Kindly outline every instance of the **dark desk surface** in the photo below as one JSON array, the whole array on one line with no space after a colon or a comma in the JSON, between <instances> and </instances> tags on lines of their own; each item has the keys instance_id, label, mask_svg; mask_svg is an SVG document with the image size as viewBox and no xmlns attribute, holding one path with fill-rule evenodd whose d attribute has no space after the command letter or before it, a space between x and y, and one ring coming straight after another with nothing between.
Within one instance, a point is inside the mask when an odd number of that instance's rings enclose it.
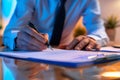
<instances>
[{"instance_id":1,"label":"dark desk surface","mask_svg":"<svg viewBox=\"0 0 120 80\"><path fill-rule=\"evenodd\" d=\"M67 80L120 80L120 61L113 61L115 62L103 63L105 64L94 65L85 67L75 68L77 69L72 69L57 67L57 71L56 69L58 75L60 75L56 77L58 77L57 80L64 80L65 77L70 78ZM59 76L62 75L61 77Z\"/></svg>"}]
</instances>

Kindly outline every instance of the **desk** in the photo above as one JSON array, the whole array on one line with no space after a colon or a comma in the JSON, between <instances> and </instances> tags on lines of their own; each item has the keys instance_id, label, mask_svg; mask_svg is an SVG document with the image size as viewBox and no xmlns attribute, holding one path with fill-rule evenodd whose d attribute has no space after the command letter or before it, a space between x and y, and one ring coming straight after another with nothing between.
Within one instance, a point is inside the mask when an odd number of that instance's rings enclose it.
<instances>
[{"instance_id":1,"label":"desk","mask_svg":"<svg viewBox=\"0 0 120 80\"><path fill-rule=\"evenodd\" d=\"M113 61L115 62L111 62L97 65L85 66L79 68L73 69L69 68L65 68L57 66L53 66L54 68L56 78L55 76L56 79L54 80L120 80L120 73L116 74L117 75L119 76L117 77L112 76L115 74L115 73L111 75L105 76L105 73L103 76L102 74L106 72L120 72L120 61ZM55 77L53 76L52 76L50 77ZM47 79L45 80L50 80L48 79Z\"/></svg>"},{"instance_id":2,"label":"desk","mask_svg":"<svg viewBox=\"0 0 120 80\"><path fill-rule=\"evenodd\" d=\"M58 67L56 71L59 71L60 76L56 76L59 77L55 80L64 80L64 78L67 78L67 80L120 80L120 61L113 61L115 62L111 62L102 64L89 66L85 66L75 69L62 68Z\"/></svg>"},{"instance_id":3,"label":"desk","mask_svg":"<svg viewBox=\"0 0 120 80\"><path fill-rule=\"evenodd\" d=\"M0 80L2 80L2 62L0 58Z\"/></svg>"}]
</instances>

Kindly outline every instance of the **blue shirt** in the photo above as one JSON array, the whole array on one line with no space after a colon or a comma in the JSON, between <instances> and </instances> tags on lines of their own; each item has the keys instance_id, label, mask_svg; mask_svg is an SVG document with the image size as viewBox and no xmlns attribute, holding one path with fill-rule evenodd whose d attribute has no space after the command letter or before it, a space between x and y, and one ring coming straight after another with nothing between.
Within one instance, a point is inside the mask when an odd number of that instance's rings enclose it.
<instances>
[{"instance_id":1,"label":"blue shirt","mask_svg":"<svg viewBox=\"0 0 120 80\"><path fill-rule=\"evenodd\" d=\"M11 19L4 32L3 41L5 46L7 46L11 49L13 49L15 48L15 44L14 39L16 38L17 34L18 33L13 30L18 30L22 27L25 27L29 21L31 21L41 33L48 33L49 37L50 40L52 32L54 25L55 13L60 4L60 0L17 0L17 5L13 15ZM106 45L108 41L108 38L105 32L102 19L100 18L101 16L101 14L98 0L67 0L66 4L65 5L66 12L66 16L63 33L62 36L60 44L69 44L73 39L73 29L78 21L81 17L82 15L83 17L83 23L85 26L87 30L87 36L94 38L102 46Z\"/></svg>"}]
</instances>

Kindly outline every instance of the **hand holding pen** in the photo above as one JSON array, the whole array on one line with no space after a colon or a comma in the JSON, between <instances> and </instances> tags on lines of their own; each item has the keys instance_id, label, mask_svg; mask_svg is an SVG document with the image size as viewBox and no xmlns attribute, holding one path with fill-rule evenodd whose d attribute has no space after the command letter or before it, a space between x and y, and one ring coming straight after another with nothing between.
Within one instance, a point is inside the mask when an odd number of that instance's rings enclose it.
<instances>
[{"instance_id":1,"label":"hand holding pen","mask_svg":"<svg viewBox=\"0 0 120 80\"><path fill-rule=\"evenodd\" d=\"M49 43L49 38L48 34L44 33L41 33L47 41L45 44L46 46L52 50L53 50L53 49ZM36 30L38 32L39 32L31 22L30 21L28 25L32 28Z\"/></svg>"},{"instance_id":2,"label":"hand holding pen","mask_svg":"<svg viewBox=\"0 0 120 80\"><path fill-rule=\"evenodd\" d=\"M44 34L38 33L38 31L33 28L34 27L29 24L28 25L22 28L18 33L17 37L15 41L16 43L15 47L20 50L33 50L31 51L35 50L33 51L39 51L43 50L47 48L46 43L48 43L48 38L46 38L46 34L42 35Z\"/></svg>"}]
</instances>

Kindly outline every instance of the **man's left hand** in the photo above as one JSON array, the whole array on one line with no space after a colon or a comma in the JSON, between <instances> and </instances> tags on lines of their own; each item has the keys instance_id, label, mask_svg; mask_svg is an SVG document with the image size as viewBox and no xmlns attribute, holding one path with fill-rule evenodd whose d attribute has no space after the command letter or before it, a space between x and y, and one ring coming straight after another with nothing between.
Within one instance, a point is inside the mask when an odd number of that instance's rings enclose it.
<instances>
[{"instance_id":1,"label":"man's left hand","mask_svg":"<svg viewBox=\"0 0 120 80\"><path fill-rule=\"evenodd\" d=\"M70 49L79 50L91 50L95 49L96 50L100 50L100 46L101 45L97 44L96 40L90 37L86 36L80 36L76 37L69 45L67 45L66 49L72 50Z\"/></svg>"}]
</instances>

